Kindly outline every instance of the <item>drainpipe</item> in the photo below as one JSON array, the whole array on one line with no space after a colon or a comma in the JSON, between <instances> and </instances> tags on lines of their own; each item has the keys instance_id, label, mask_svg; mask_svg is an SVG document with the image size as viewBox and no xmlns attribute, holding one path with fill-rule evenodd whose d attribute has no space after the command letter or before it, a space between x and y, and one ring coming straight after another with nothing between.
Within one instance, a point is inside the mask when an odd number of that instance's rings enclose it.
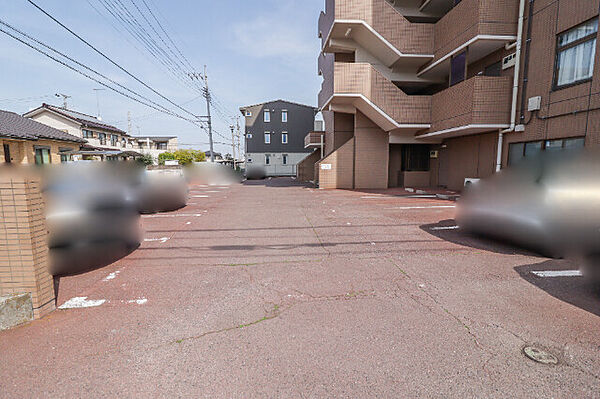
<instances>
[{"instance_id":1,"label":"drainpipe","mask_svg":"<svg viewBox=\"0 0 600 399\"><path fill-rule=\"evenodd\" d=\"M522 35L524 22L525 0L520 0L519 12L518 27L516 46L516 52L514 76L513 81L512 104L511 108L510 127L507 129L499 131L498 143L496 167L496 172L500 171L502 167L503 138L505 133L513 132L515 130L518 93L519 89L519 80L521 60L522 50Z\"/></svg>"}]
</instances>

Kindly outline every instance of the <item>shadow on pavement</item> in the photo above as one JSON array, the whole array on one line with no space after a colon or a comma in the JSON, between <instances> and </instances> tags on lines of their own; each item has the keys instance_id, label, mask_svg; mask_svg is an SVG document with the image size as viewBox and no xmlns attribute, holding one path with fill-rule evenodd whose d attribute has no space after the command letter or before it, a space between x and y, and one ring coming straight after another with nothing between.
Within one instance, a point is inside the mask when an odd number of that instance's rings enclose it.
<instances>
[{"instance_id":1,"label":"shadow on pavement","mask_svg":"<svg viewBox=\"0 0 600 399\"><path fill-rule=\"evenodd\" d=\"M523 279L558 299L594 314L600 317L600 285L592 283L582 277L539 277L531 272L538 271L577 270L579 266L568 260L548 260L543 262L539 263L515 267L514 269Z\"/></svg>"},{"instance_id":2,"label":"shadow on pavement","mask_svg":"<svg viewBox=\"0 0 600 399\"><path fill-rule=\"evenodd\" d=\"M246 186L260 186L281 188L284 187L295 187L314 188L313 184L309 182L302 182L290 177L268 177L264 179L250 180L245 180L242 184Z\"/></svg>"},{"instance_id":3,"label":"shadow on pavement","mask_svg":"<svg viewBox=\"0 0 600 399\"><path fill-rule=\"evenodd\" d=\"M459 229L455 228L456 224L455 220L451 219L447 219L434 224L420 225L421 230L440 239L460 245L496 253L512 255L523 255L544 258L541 255L516 246L510 243L481 236L463 232Z\"/></svg>"}]
</instances>

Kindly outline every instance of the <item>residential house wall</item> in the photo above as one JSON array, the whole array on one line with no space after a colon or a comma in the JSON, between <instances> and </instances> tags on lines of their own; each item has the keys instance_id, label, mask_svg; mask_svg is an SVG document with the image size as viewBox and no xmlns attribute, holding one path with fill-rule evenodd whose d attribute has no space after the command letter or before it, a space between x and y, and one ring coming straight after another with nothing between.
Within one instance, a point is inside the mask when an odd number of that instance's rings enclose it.
<instances>
[{"instance_id":1,"label":"residential house wall","mask_svg":"<svg viewBox=\"0 0 600 399\"><path fill-rule=\"evenodd\" d=\"M18 164L35 164L35 149L39 147L50 149L50 160L52 164L61 164L61 156L59 152L67 150L78 150L80 145L80 144L66 142L47 140L39 140L31 141L27 140L21 141L5 139L0 139L0 148L2 148L0 156L0 162L6 162L5 155L3 149L4 144L8 144L10 149L11 163Z\"/></svg>"}]
</instances>

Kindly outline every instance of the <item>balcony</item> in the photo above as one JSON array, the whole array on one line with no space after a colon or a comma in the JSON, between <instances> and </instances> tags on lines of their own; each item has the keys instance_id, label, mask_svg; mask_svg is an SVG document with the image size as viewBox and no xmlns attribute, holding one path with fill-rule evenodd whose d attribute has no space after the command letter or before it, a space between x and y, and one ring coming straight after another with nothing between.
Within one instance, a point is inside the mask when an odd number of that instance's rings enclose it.
<instances>
[{"instance_id":1,"label":"balcony","mask_svg":"<svg viewBox=\"0 0 600 399\"><path fill-rule=\"evenodd\" d=\"M320 148L324 145L325 139L325 132L323 131L320 131L316 132L310 132L305 136L304 143L304 148Z\"/></svg>"},{"instance_id":2,"label":"balcony","mask_svg":"<svg viewBox=\"0 0 600 399\"><path fill-rule=\"evenodd\" d=\"M418 67L432 59L433 49L434 26L430 24L418 23L411 23L391 5L385 0L326 0L326 11L321 13L319 20L319 36L322 40L322 48L324 52L335 52L338 46L347 47L347 41L352 40L366 49L389 67L401 59Z\"/></svg>"},{"instance_id":3,"label":"balcony","mask_svg":"<svg viewBox=\"0 0 600 399\"><path fill-rule=\"evenodd\" d=\"M487 131L508 128L510 124L510 116L512 85L512 77L507 76L501 77L475 76L432 96L432 103L431 128L424 134L417 136L418 139L429 138L447 138L480 133Z\"/></svg>"},{"instance_id":4,"label":"balcony","mask_svg":"<svg viewBox=\"0 0 600 399\"><path fill-rule=\"evenodd\" d=\"M434 43L433 51L434 59L417 74L422 77L435 79L441 77L449 71L449 66L452 55L459 53L468 47L468 52L469 63L474 62L501 48L507 43L514 42L517 36L519 0L463 0L435 24Z\"/></svg>"},{"instance_id":5,"label":"balcony","mask_svg":"<svg viewBox=\"0 0 600 399\"><path fill-rule=\"evenodd\" d=\"M324 79L322 89L319 95L319 108L342 112L351 112L355 109L359 110L373 121L384 131L391 131L397 129L425 129L430 128L431 96L409 96L397 87L370 64L366 63L342 63L336 62L327 66L324 61L322 66Z\"/></svg>"}]
</instances>

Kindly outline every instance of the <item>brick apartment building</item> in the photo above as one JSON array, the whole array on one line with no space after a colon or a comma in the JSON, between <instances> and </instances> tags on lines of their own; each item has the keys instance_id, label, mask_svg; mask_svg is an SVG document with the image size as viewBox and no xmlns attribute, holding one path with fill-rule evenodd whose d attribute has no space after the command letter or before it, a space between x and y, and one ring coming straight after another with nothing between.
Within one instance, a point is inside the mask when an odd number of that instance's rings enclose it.
<instances>
[{"instance_id":1,"label":"brick apartment building","mask_svg":"<svg viewBox=\"0 0 600 399\"><path fill-rule=\"evenodd\" d=\"M595 57L600 0L326 0L325 10L320 16L317 29L323 44L317 67L324 80L317 100L326 124L325 156L315 164L315 176L321 188L445 187L458 190L463 186L465 178L483 178L524 157L543 151L599 145L600 65Z\"/></svg>"}]
</instances>

